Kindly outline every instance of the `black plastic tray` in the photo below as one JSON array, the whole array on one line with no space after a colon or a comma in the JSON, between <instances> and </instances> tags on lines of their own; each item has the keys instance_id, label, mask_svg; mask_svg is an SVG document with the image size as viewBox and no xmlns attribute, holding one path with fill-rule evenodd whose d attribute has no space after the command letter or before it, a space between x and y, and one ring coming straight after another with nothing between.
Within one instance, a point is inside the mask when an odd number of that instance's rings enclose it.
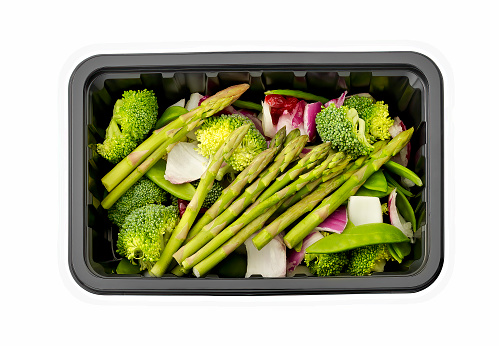
<instances>
[{"instance_id":1,"label":"black plastic tray","mask_svg":"<svg viewBox=\"0 0 499 346\"><path fill-rule=\"evenodd\" d=\"M413 52L223 52L219 53L108 55L96 55L82 62L73 72L69 86L69 264L72 275L82 288L98 294L157 294L249 295L402 292L416 292L429 286L440 273L443 263L444 210L443 205L443 81L438 67L426 56ZM413 160L409 166L424 175L425 187L419 197L426 207L426 216L418 232L420 236L413 255L414 262L404 271L379 273L365 277L314 277L225 279L211 276L204 278L179 278L172 276L155 278L138 275L118 275L110 273L106 265L117 260L114 252L115 234L98 207L104 190L99 181L107 164L91 151L89 144L99 141L99 134L108 124L114 103L124 90L135 88L147 88L155 91L161 112L165 107L194 92L212 94L225 87L243 82L250 83L251 87L241 99L260 102L263 90L282 88L299 89L330 97L338 97L343 90L348 90L349 94L367 92L389 104L391 115L397 115L409 126L414 126L416 130L411 143L417 162Z\"/></svg>"}]
</instances>

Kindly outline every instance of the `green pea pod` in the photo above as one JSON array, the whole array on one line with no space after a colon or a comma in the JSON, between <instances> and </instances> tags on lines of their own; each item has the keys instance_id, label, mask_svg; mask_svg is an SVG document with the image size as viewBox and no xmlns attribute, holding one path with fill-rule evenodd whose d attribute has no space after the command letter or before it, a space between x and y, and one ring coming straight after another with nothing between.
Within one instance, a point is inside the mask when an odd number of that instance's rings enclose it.
<instances>
[{"instance_id":1,"label":"green pea pod","mask_svg":"<svg viewBox=\"0 0 499 346\"><path fill-rule=\"evenodd\" d=\"M386 163L384 165L385 168L394 173L400 176L408 179L415 183L418 186L423 186L423 182L422 181L417 174L412 171L409 169L397 163L390 160Z\"/></svg>"},{"instance_id":2,"label":"green pea pod","mask_svg":"<svg viewBox=\"0 0 499 346\"><path fill-rule=\"evenodd\" d=\"M355 196L365 196L382 198L388 196L391 192L393 189L392 187L388 187L386 191L385 192L373 190L368 189L363 186L361 186L356 193Z\"/></svg>"},{"instance_id":3,"label":"green pea pod","mask_svg":"<svg viewBox=\"0 0 499 346\"><path fill-rule=\"evenodd\" d=\"M166 164L166 160L159 160L154 166L145 173L146 176L160 187L171 194L181 199L190 201L194 195L195 189L193 185L189 183L179 184L173 184L164 178Z\"/></svg>"},{"instance_id":4,"label":"green pea pod","mask_svg":"<svg viewBox=\"0 0 499 346\"><path fill-rule=\"evenodd\" d=\"M232 103L232 104L234 107L246 109L256 110L260 112L264 109L263 108L261 104L258 104L253 102L247 101L237 100Z\"/></svg>"},{"instance_id":5,"label":"green pea pod","mask_svg":"<svg viewBox=\"0 0 499 346\"><path fill-rule=\"evenodd\" d=\"M161 128L172 121L179 117L179 116L184 114L188 112L184 107L176 106L171 106L166 109L163 113L161 117L157 120L155 127L155 129L157 129Z\"/></svg>"},{"instance_id":6,"label":"green pea pod","mask_svg":"<svg viewBox=\"0 0 499 346\"><path fill-rule=\"evenodd\" d=\"M386 179L382 171L376 171L375 173L371 175L363 185L366 189L378 191L382 192L386 192L388 188L387 180Z\"/></svg>"},{"instance_id":7,"label":"green pea pod","mask_svg":"<svg viewBox=\"0 0 499 346\"><path fill-rule=\"evenodd\" d=\"M140 267L139 265L135 265L131 263L128 259L124 258L119 262L119 263L116 269L116 273L119 274L137 274L141 272Z\"/></svg>"},{"instance_id":8,"label":"green pea pod","mask_svg":"<svg viewBox=\"0 0 499 346\"><path fill-rule=\"evenodd\" d=\"M346 227L344 231L340 234L332 234L316 242L306 249L306 253L317 253L321 254L342 252L364 246L377 244L409 242L409 240L397 227L384 223L373 223L350 227Z\"/></svg>"},{"instance_id":9,"label":"green pea pod","mask_svg":"<svg viewBox=\"0 0 499 346\"><path fill-rule=\"evenodd\" d=\"M410 221L413 227L413 232L415 232L417 228L416 219L414 211L406 196L402 193L398 193L397 195L396 202L396 206L398 210L402 216L405 220Z\"/></svg>"},{"instance_id":10,"label":"green pea pod","mask_svg":"<svg viewBox=\"0 0 499 346\"><path fill-rule=\"evenodd\" d=\"M407 197L414 197L414 194L402 187L387 171L383 171L383 173L389 185L393 186L393 187L397 188L397 191L404 194Z\"/></svg>"},{"instance_id":11,"label":"green pea pod","mask_svg":"<svg viewBox=\"0 0 499 346\"><path fill-rule=\"evenodd\" d=\"M311 101L318 101L324 104L330 101L329 100L329 99L306 92L301 91L297 90L281 89L277 89L279 90L274 90L266 91L265 94L267 95L276 94L285 96L289 96Z\"/></svg>"},{"instance_id":12,"label":"green pea pod","mask_svg":"<svg viewBox=\"0 0 499 346\"><path fill-rule=\"evenodd\" d=\"M404 243L396 243L388 244L388 249L390 253L398 263L401 263L404 258L408 255L410 254L411 250L412 249L410 244L406 242L402 242Z\"/></svg>"}]
</instances>

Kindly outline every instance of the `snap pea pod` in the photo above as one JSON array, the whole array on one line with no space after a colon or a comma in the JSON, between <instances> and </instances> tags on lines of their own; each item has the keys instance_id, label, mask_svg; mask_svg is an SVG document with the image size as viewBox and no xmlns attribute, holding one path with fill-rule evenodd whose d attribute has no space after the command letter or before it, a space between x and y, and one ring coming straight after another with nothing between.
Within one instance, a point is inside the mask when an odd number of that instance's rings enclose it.
<instances>
[{"instance_id":1,"label":"snap pea pod","mask_svg":"<svg viewBox=\"0 0 499 346\"><path fill-rule=\"evenodd\" d=\"M417 229L416 219L414 211L406 196L402 193L397 194L396 202L396 206L402 216L406 220L411 222L413 229L414 233Z\"/></svg>"},{"instance_id":2,"label":"snap pea pod","mask_svg":"<svg viewBox=\"0 0 499 346\"><path fill-rule=\"evenodd\" d=\"M388 186L387 181L382 171L377 171L370 176L364 184L363 187L367 189L372 190L383 192L385 192L388 190Z\"/></svg>"},{"instance_id":3,"label":"snap pea pod","mask_svg":"<svg viewBox=\"0 0 499 346\"><path fill-rule=\"evenodd\" d=\"M352 227L348 227L340 234L334 233L316 242L306 249L307 253L323 254L332 253L336 253L354 249L356 248L370 245L409 242L409 238L402 233L397 227L384 223L372 223Z\"/></svg>"},{"instance_id":4,"label":"snap pea pod","mask_svg":"<svg viewBox=\"0 0 499 346\"><path fill-rule=\"evenodd\" d=\"M195 189L193 185L189 183L179 184L173 184L164 178L165 171L166 165L166 161L161 159L146 172L145 174L149 179L155 183L160 187L171 194L181 199L185 200L190 201L194 195Z\"/></svg>"},{"instance_id":5,"label":"snap pea pod","mask_svg":"<svg viewBox=\"0 0 499 346\"><path fill-rule=\"evenodd\" d=\"M176 106L171 106L166 109L161 116L157 121L155 127L155 129L159 129L161 128L172 121L176 119L181 115L185 114L188 112L184 107Z\"/></svg>"},{"instance_id":6,"label":"snap pea pod","mask_svg":"<svg viewBox=\"0 0 499 346\"><path fill-rule=\"evenodd\" d=\"M411 246L410 244L406 242L401 242L403 243L394 243L388 244L388 249L393 258L400 264L405 257L405 256L409 255L411 251Z\"/></svg>"},{"instance_id":7,"label":"snap pea pod","mask_svg":"<svg viewBox=\"0 0 499 346\"><path fill-rule=\"evenodd\" d=\"M383 173L389 185L393 186L393 187L398 189L396 190L403 194L407 197L414 197L414 194L402 187L385 169L383 172Z\"/></svg>"},{"instance_id":8,"label":"snap pea pod","mask_svg":"<svg viewBox=\"0 0 499 346\"><path fill-rule=\"evenodd\" d=\"M314 101L318 101L324 104L330 101L329 100L329 99L306 92L305 92L298 90L281 89L278 89L274 90L266 91L265 94L268 95L274 94L299 98L305 100Z\"/></svg>"},{"instance_id":9,"label":"snap pea pod","mask_svg":"<svg viewBox=\"0 0 499 346\"><path fill-rule=\"evenodd\" d=\"M260 113L263 109L262 105L252 102L249 101L235 100L232 105L235 107L246 109L250 109L260 111Z\"/></svg>"},{"instance_id":10,"label":"snap pea pod","mask_svg":"<svg viewBox=\"0 0 499 346\"><path fill-rule=\"evenodd\" d=\"M391 160L384 164L385 168L394 173L400 176L408 179L415 183L418 186L423 186L423 182L422 181L417 174L412 171L409 169Z\"/></svg>"}]
</instances>

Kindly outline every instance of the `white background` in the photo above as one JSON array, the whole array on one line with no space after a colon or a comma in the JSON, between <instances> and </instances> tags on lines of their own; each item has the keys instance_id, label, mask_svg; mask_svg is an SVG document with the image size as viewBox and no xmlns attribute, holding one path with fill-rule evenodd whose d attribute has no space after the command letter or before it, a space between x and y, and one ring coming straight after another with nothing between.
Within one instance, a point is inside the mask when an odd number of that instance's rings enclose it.
<instances>
[{"instance_id":1,"label":"white background","mask_svg":"<svg viewBox=\"0 0 499 346\"><path fill-rule=\"evenodd\" d=\"M496 96L499 79L497 64L497 14L483 1L474 1L465 6L460 2L414 1L412 5L403 1L283 2L190 1L181 6L162 1L89 1L18 1L3 5L1 19L0 146L3 155L0 168L0 239L2 260L0 341L11 340L8 344L32 344L36 342L77 345L94 344L225 344L333 344L342 343L378 345L419 345L439 342L485 344L497 342L497 244L497 179L495 175L498 116ZM66 258L67 176L66 90L70 73L81 60L96 53L240 50L417 50L431 57L442 70L445 82L446 180L446 255L444 269L435 284L416 294L271 297L105 297L91 295L78 287L69 275Z\"/></svg>"}]
</instances>

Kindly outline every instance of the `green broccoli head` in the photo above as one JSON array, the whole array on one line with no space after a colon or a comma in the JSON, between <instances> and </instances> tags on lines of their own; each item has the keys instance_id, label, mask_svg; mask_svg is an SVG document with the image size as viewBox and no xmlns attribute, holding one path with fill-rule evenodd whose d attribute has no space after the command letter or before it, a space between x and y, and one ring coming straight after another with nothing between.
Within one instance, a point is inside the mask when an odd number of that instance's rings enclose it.
<instances>
[{"instance_id":1,"label":"green broccoli head","mask_svg":"<svg viewBox=\"0 0 499 346\"><path fill-rule=\"evenodd\" d=\"M373 272L383 272L386 262L394 259L389 252L387 244L378 244L361 247L351 250L349 255L350 259L349 263L347 267L347 272L351 275L358 276L369 275Z\"/></svg>"},{"instance_id":2,"label":"green broccoli head","mask_svg":"<svg viewBox=\"0 0 499 346\"><path fill-rule=\"evenodd\" d=\"M212 187L205 198L205 199L202 205L203 208L210 208L217 200L221 195L223 190L222 186L219 182L215 181L212 186ZM199 184L199 180L192 182L192 185L196 188L197 188Z\"/></svg>"},{"instance_id":3,"label":"green broccoli head","mask_svg":"<svg viewBox=\"0 0 499 346\"><path fill-rule=\"evenodd\" d=\"M389 115L388 106L382 101L378 101L366 109L361 116L359 112L360 117L365 120L366 124L366 129L370 136L370 140L373 142L377 140L386 140L392 138L389 132L389 128L393 125L394 121Z\"/></svg>"},{"instance_id":4,"label":"green broccoli head","mask_svg":"<svg viewBox=\"0 0 499 346\"><path fill-rule=\"evenodd\" d=\"M134 264L137 259L141 270L150 269L160 257L166 242L179 220L178 209L173 206L166 207L162 205L150 204L134 210L126 217L118 234L117 245L117 253L126 258Z\"/></svg>"},{"instance_id":5,"label":"green broccoli head","mask_svg":"<svg viewBox=\"0 0 499 346\"><path fill-rule=\"evenodd\" d=\"M152 128L157 120L158 110L158 106L154 91L145 90L139 91L125 91L121 99L117 100L114 106L112 118L106 132L105 141L101 144L97 144L97 152L108 161L115 164L120 161L136 148L138 144L142 141Z\"/></svg>"},{"instance_id":6,"label":"green broccoli head","mask_svg":"<svg viewBox=\"0 0 499 346\"><path fill-rule=\"evenodd\" d=\"M320 276L335 276L340 274L348 263L348 258L346 252L339 252L341 253L321 254L306 254L304 260L305 264L309 269L312 274Z\"/></svg>"},{"instance_id":7,"label":"green broccoli head","mask_svg":"<svg viewBox=\"0 0 499 346\"><path fill-rule=\"evenodd\" d=\"M122 98L116 102L113 116L118 124L121 126L122 132L130 134L136 141L142 141L156 123L158 114L158 107L157 100L153 91L145 89L137 91L131 90L123 92Z\"/></svg>"},{"instance_id":8,"label":"green broccoli head","mask_svg":"<svg viewBox=\"0 0 499 346\"><path fill-rule=\"evenodd\" d=\"M362 119L365 119L364 116L365 111L374 103L374 99L368 94L364 95L360 94L362 95L353 95L345 100L343 104L343 106L356 109L359 115Z\"/></svg>"},{"instance_id":9,"label":"green broccoli head","mask_svg":"<svg viewBox=\"0 0 499 346\"><path fill-rule=\"evenodd\" d=\"M354 158L363 155L370 154L374 149L366 137L365 130L365 121L359 117L356 109L343 106L338 108L333 104L328 107L321 110L316 117L316 123L317 131L324 142L331 142L332 147L345 152Z\"/></svg>"},{"instance_id":10,"label":"green broccoli head","mask_svg":"<svg viewBox=\"0 0 499 346\"><path fill-rule=\"evenodd\" d=\"M237 172L241 171L251 163L255 156L267 148L267 144L265 138L256 128L251 120L241 115L235 114L221 114L223 115L207 118L196 132L196 137L199 143L198 147L200 154L208 158L212 157L216 152L222 143L224 143L232 131L241 126L250 123L251 127L243 139L241 143L235 150L229 159L227 163Z\"/></svg>"},{"instance_id":11,"label":"green broccoli head","mask_svg":"<svg viewBox=\"0 0 499 346\"><path fill-rule=\"evenodd\" d=\"M108 216L109 220L118 226L121 227L126 217L134 210L148 204L160 204L166 201L168 196L168 193L147 178L144 177L139 180L118 199L108 211Z\"/></svg>"}]
</instances>

